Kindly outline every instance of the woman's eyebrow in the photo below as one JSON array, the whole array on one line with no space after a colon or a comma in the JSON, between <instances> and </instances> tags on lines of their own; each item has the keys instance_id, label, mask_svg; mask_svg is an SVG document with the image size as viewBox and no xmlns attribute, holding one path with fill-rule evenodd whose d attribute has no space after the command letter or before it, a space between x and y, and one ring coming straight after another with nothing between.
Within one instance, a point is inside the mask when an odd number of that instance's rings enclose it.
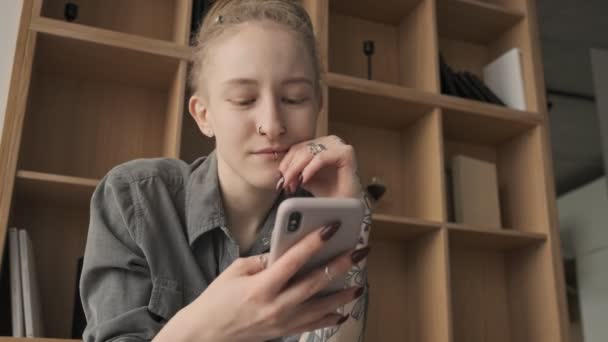
<instances>
[{"instance_id":1,"label":"woman's eyebrow","mask_svg":"<svg viewBox=\"0 0 608 342\"><path fill-rule=\"evenodd\" d=\"M298 83L305 83L311 86L312 88L313 84L312 82L309 78L303 77L296 77L288 79L287 79L282 82L283 85Z\"/></svg>"},{"instance_id":2,"label":"woman's eyebrow","mask_svg":"<svg viewBox=\"0 0 608 342\"><path fill-rule=\"evenodd\" d=\"M240 78L236 78L234 79L230 79L224 82L223 83L227 85L257 85L258 83L257 81L253 79Z\"/></svg>"}]
</instances>

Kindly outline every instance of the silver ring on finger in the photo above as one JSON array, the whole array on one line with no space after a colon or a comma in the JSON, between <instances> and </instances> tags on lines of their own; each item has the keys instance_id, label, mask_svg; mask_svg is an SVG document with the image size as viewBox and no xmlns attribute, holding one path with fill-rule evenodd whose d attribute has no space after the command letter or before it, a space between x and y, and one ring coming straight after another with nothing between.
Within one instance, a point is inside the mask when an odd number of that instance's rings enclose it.
<instances>
[{"instance_id":1,"label":"silver ring on finger","mask_svg":"<svg viewBox=\"0 0 608 342\"><path fill-rule=\"evenodd\" d=\"M334 277L330 270L329 266L326 266L324 270L324 273L328 281L330 282L332 281Z\"/></svg>"},{"instance_id":2,"label":"silver ring on finger","mask_svg":"<svg viewBox=\"0 0 608 342\"><path fill-rule=\"evenodd\" d=\"M310 153L314 156L315 156L319 153L327 149L324 144L311 142L306 145L308 146Z\"/></svg>"}]
</instances>

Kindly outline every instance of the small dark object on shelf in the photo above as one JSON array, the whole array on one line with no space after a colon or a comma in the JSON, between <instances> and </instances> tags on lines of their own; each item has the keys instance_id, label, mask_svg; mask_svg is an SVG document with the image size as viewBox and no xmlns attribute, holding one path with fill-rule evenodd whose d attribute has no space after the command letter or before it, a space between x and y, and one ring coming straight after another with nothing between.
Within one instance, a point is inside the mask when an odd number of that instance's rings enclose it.
<instances>
[{"instance_id":1,"label":"small dark object on shelf","mask_svg":"<svg viewBox=\"0 0 608 342\"><path fill-rule=\"evenodd\" d=\"M380 181L375 177L374 178L373 176L372 181L369 185L366 186L366 190L367 192L374 201L378 201L383 196L386 191L386 186Z\"/></svg>"},{"instance_id":2,"label":"small dark object on shelf","mask_svg":"<svg viewBox=\"0 0 608 342\"><path fill-rule=\"evenodd\" d=\"M363 43L363 49L364 53L367 57L368 69L368 80L372 80L372 68L371 57L374 53L375 47L374 41L370 40L365 40Z\"/></svg>"},{"instance_id":3,"label":"small dark object on shelf","mask_svg":"<svg viewBox=\"0 0 608 342\"><path fill-rule=\"evenodd\" d=\"M77 19L78 15L78 5L72 2L67 2L64 9L64 16L67 21L71 22Z\"/></svg>"}]
</instances>

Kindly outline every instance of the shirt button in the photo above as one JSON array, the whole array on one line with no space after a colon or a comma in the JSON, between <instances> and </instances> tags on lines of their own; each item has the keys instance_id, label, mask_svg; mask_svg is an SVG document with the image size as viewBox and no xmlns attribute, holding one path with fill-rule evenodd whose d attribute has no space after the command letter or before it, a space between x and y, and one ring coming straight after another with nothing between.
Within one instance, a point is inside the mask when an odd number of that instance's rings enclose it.
<instances>
[{"instance_id":1,"label":"shirt button","mask_svg":"<svg viewBox=\"0 0 608 342\"><path fill-rule=\"evenodd\" d=\"M263 237L262 240L262 242L264 246L268 246L270 242L269 238L265 237Z\"/></svg>"}]
</instances>

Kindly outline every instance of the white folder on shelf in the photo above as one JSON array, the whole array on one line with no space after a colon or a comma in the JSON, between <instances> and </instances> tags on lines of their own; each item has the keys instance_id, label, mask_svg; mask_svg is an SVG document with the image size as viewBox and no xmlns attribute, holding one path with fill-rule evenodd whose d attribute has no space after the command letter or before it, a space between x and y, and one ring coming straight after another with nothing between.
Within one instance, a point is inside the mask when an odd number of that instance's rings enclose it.
<instances>
[{"instance_id":1,"label":"white folder on shelf","mask_svg":"<svg viewBox=\"0 0 608 342\"><path fill-rule=\"evenodd\" d=\"M21 258L21 269L23 292L23 302L25 329L25 333L26 337L44 337L39 291L37 280L33 247L29 235L25 229L19 229L19 250Z\"/></svg>"},{"instance_id":2,"label":"white folder on shelf","mask_svg":"<svg viewBox=\"0 0 608 342\"><path fill-rule=\"evenodd\" d=\"M505 53L483 68L483 77L486 84L508 107L519 110L526 110L527 108L525 93L524 81L522 65L522 51L518 48L513 48Z\"/></svg>"},{"instance_id":3,"label":"white folder on shelf","mask_svg":"<svg viewBox=\"0 0 608 342\"><path fill-rule=\"evenodd\" d=\"M12 337L25 337L24 316L21 271L21 266L19 248L19 232L17 228L9 228L9 267L10 271L11 301L12 333Z\"/></svg>"}]
</instances>

